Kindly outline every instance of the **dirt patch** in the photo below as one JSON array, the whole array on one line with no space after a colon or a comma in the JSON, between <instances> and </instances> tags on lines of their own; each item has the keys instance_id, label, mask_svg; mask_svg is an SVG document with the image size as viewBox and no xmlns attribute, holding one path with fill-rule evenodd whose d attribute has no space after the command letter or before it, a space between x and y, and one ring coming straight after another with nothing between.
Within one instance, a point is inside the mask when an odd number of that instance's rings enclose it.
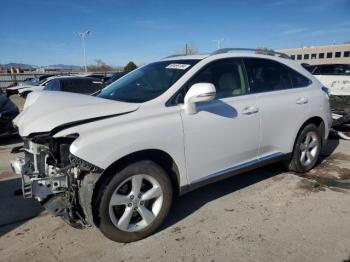
<instances>
[{"instance_id":1,"label":"dirt patch","mask_svg":"<svg viewBox=\"0 0 350 262\"><path fill-rule=\"evenodd\" d=\"M319 165L309 172L304 175L302 180L298 182L298 187L303 190L311 192L316 192L325 191L327 188L336 192L347 193L350 188L350 168L344 167L344 163L350 161L350 156L345 154L337 153L322 161Z\"/></svg>"},{"instance_id":2,"label":"dirt patch","mask_svg":"<svg viewBox=\"0 0 350 262\"><path fill-rule=\"evenodd\" d=\"M13 172L7 171L1 171L0 174L0 179L2 179L9 178L14 176Z\"/></svg>"}]
</instances>

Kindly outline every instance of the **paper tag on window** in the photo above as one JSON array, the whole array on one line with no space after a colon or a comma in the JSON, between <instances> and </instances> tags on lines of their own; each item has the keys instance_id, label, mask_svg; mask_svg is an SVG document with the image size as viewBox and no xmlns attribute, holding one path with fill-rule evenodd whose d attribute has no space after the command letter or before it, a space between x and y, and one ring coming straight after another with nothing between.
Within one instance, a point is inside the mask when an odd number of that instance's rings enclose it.
<instances>
[{"instance_id":1,"label":"paper tag on window","mask_svg":"<svg viewBox=\"0 0 350 262\"><path fill-rule=\"evenodd\" d=\"M186 64L170 64L165 68L170 69L175 69L184 70L191 66L192 65Z\"/></svg>"}]
</instances>

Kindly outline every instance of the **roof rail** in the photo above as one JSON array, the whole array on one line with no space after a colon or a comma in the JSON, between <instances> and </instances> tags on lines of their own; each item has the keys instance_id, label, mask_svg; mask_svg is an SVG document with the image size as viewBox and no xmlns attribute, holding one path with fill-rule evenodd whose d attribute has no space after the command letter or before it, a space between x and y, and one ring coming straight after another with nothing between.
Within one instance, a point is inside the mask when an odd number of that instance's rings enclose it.
<instances>
[{"instance_id":1,"label":"roof rail","mask_svg":"<svg viewBox=\"0 0 350 262\"><path fill-rule=\"evenodd\" d=\"M210 55L222 54L231 52L240 51L246 51L253 52L257 54L262 54L266 55L282 57L282 58L291 59L287 54L279 52L276 52L272 50L262 49L258 49L240 48L222 48L224 49L219 49L211 53Z\"/></svg>"},{"instance_id":2,"label":"roof rail","mask_svg":"<svg viewBox=\"0 0 350 262\"><path fill-rule=\"evenodd\" d=\"M173 54L175 55L170 55L163 58L163 59L175 57L182 56L186 56L186 54Z\"/></svg>"}]
</instances>

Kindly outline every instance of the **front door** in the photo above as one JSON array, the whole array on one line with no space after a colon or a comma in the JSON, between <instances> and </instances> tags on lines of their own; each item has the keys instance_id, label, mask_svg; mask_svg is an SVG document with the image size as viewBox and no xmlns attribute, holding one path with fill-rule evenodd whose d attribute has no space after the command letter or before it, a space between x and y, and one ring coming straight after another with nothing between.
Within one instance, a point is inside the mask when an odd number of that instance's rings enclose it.
<instances>
[{"instance_id":1,"label":"front door","mask_svg":"<svg viewBox=\"0 0 350 262\"><path fill-rule=\"evenodd\" d=\"M198 103L197 106L198 113L190 115L183 111L181 113L183 122L184 130L186 163L188 178L191 183L203 181L211 177L218 177L222 174L253 164L257 162L259 134L260 130L259 123L259 110L257 107L257 95L248 95L248 89L242 61L240 58L234 59L226 59L213 62L204 68L189 81L188 86L192 86L194 83L205 82L214 84L216 88L216 99L209 102Z\"/></svg>"}]
</instances>

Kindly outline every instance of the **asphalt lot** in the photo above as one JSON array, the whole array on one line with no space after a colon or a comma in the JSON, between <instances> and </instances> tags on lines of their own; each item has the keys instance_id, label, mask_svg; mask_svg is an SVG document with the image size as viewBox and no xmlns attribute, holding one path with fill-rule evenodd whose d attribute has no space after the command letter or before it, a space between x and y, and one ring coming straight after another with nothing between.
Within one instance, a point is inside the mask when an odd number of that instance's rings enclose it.
<instances>
[{"instance_id":1,"label":"asphalt lot","mask_svg":"<svg viewBox=\"0 0 350 262\"><path fill-rule=\"evenodd\" d=\"M64 223L61 219L51 217L34 200L24 200L20 194L20 179L12 174L9 168L10 150L18 141L13 139L0 142L0 261L151 261L319 261L349 261L350 251L350 142L335 140L330 140L322 153L322 160L318 166L304 177L286 172L281 165L276 164L231 178L202 188L176 199L169 217L159 231L154 235L144 240L128 244L115 243L105 238L94 227L82 230L74 229Z\"/></svg>"}]
</instances>

